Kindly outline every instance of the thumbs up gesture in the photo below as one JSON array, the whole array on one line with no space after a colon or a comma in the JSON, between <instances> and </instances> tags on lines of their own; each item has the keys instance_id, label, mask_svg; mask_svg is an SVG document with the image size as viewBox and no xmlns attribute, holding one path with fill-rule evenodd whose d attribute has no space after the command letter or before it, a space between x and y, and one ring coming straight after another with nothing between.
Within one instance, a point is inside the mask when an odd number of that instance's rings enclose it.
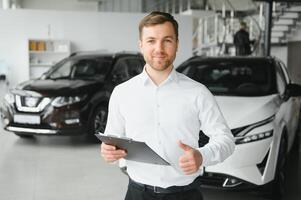
<instances>
[{"instance_id":1,"label":"thumbs up gesture","mask_svg":"<svg viewBox=\"0 0 301 200\"><path fill-rule=\"evenodd\" d=\"M180 139L178 142L179 147L183 150L184 150L184 155L182 155L179 159L179 165L184 173L187 175L193 174L194 173L198 170L202 163L203 159L201 153L197 150L193 148L186 144L182 143L182 142Z\"/></svg>"}]
</instances>

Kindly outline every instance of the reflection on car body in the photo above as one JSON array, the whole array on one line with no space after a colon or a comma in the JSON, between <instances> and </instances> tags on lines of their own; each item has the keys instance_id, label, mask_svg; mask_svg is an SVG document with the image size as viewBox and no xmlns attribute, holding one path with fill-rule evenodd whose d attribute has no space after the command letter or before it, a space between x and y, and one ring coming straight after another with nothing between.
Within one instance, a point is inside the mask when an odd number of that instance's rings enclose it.
<instances>
[{"instance_id":1,"label":"reflection on car body","mask_svg":"<svg viewBox=\"0 0 301 200\"><path fill-rule=\"evenodd\" d=\"M235 138L236 144L236 149L233 155L224 162L218 165L206 167L203 177L203 186L219 188L249 188L261 186L267 194L274 198L283 196L285 170L284 166L287 154L291 148L296 134L299 121L300 102L301 86L291 83L286 68L282 62L275 58L269 57L238 57L202 58L197 56L188 60L178 67L177 70L185 74L191 78L207 86L211 92L215 95L217 102ZM199 146L205 146L209 139L201 130L200 135Z\"/></svg>"},{"instance_id":2,"label":"reflection on car body","mask_svg":"<svg viewBox=\"0 0 301 200\"><path fill-rule=\"evenodd\" d=\"M88 134L93 136L94 132L98 130L103 132L106 124L107 114L107 108L111 92L116 85L125 81L136 75L142 71L144 64L143 58L140 54L123 52L117 53L103 53L89 52L85 53L75 54L63 60L54 66L47 72L37 79L24 82L18 85L7 94L1 107L2 113L2 121L5 129L13 132L17 135L23 137L34 135L67 135Z\"/></svg>"}]
</instances>

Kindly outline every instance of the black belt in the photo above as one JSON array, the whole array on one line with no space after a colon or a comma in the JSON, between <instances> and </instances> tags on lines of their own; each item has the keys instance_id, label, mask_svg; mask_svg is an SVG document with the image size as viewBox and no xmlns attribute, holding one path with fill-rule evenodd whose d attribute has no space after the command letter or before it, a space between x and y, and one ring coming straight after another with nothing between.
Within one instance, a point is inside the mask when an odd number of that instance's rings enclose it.
<instances>
[{"instance_id":1,"label":"black belt","mask_svg":"<svg viewBox=\"0 0 301 200\"><path fill-rule=\"evenodd\" d=\"M131 179L130 178L129 184L138 189L142 191L147 191L145 190L151 191L155 193L167 194L171 193L175 193L187 191L195 189L200 187L201 183L199 178L196 178L193 182L188 185L184 186L172 186L167 188L163 188L155 186L148 185L140 183L137 182Z\"/></svg>"}]
</instances>

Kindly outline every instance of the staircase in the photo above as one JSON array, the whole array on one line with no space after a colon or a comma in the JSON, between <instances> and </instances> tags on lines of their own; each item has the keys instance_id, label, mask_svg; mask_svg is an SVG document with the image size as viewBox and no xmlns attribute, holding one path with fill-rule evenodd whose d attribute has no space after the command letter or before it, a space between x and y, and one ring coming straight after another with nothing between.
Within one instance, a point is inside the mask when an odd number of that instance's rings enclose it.
<instances>
[{"instance_id":1,"label":"staircase","mask_svg":"<svg viewBox=\"0 0 301 200\"><path fill-rule=\"evenodd\" d=\"M271 44L275 46L278 45L285 45L287 42L292 32L296 29L298 24L301 20L300 16L301 10L301 5L298 5L298 3L292 4L282 3L278 3L273 5L273 21Z\"/></svg>"},{"instance_id":2,"label":"staircase","mask_svg":"<svg viewBox=\"0 0 301 200\"><path fill-rule=\"evenodd\" d=\"M234 33L239 29L239 22L242 18L249 25L250 39L254 39L258 43L254 47L253 55L260 55L263 53L264 33L265 28L264 11L264 3L261 1L245 0L122 0L123 3L130 4L132 5L138 2L140 2L137 8L140 8L142 12L150 12L155 10L177 14L190 15L194 17L193 28L194 32L193 39L193 50L194 54L218 55L234 55L233 38ZM271 40L271 45L285 45L295 29L296 29L299 21L301 22L301 3L273 3L273 14ZM102 0L103 4L103 9L105 5L113 9L110 11L127 11L125 10L118 10L121 0ZM139 12L139 9L135 10Z\"/></svg>"}]
</instances>

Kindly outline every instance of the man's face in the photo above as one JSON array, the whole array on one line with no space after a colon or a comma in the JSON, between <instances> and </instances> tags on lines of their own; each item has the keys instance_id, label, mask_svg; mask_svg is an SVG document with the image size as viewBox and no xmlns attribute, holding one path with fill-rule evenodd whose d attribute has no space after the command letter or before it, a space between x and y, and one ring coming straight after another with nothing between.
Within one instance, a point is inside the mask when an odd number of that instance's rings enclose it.
<instances>
[{"instance_id":1,"label":"man's face","mask_svg":"<svg viewBox=\"0 0 301 200\"><path fill-rule=\"evenodd\" d=\"M165 22L165 23L147 27L143 27L141 37L139 43L140 49L142 53L147 64L153 69L157 71L163 71L170 67L175 59L178 46L178 41L173 27L170 22Z\"/></svg>"}]
</instances>

